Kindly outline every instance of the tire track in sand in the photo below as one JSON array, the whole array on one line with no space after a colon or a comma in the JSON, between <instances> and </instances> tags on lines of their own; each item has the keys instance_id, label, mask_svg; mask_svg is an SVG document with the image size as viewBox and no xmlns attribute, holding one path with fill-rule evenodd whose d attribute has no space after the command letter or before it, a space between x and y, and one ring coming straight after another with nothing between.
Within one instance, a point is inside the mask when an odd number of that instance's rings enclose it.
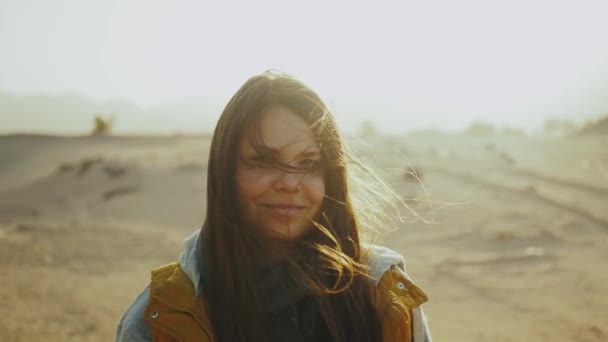
<instances>
[{"instance_id":1,"label":"tire track in sand","mask_svg":"<svg viewBox=\"0 0 608 342\"><path fill-rule=\"evenodd\" d=\"M566 211L592 222L600 226L608 232L608 219L600 217L588 211L572 205L567 204L540 193L533 187L524 187L520 188L503 184L493 182L483 178L484 177L479 177L467 172L450 169L443 167L436 167L432 168L427 168L427 172L434 172L469 183L481 185L490 188L501 191L506 191L521 196L533 198L543 203Z\"/></svg>"}]
</instances>

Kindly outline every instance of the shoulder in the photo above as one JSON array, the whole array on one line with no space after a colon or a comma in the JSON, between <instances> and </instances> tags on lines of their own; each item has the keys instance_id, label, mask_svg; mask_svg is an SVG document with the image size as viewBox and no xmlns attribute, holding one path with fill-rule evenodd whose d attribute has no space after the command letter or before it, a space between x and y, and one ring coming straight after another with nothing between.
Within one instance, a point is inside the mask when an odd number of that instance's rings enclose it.
<instances>
[{"instance_id":1,"label":"shoulder","mask_svg":"<svg viewBox=\"0 0 608 342\"><path fill-rule=\"evenodd\" d=\"M117 327L116 336L116 342L125 342L129 341L138 342L147 342L152 341L152 337L151 328L144 318L144 313L149 301L150 293L150 288L146 287L135 299L126 310L121 317Z\"/></svg>"},{"instance_id":2,"label":"shoulder","mask_svg":"<svg viewBox=\"0 0 608 342\"><path fill-rule=\"evenodd\" d=\"M383 246L370 244L363 244L362 247L363 254L366 258L370 275L377 286L384 274L391 269L396 268L405 271L405 261L403 256L399 253L389 248Z\"/></svg>"},{"instance_id":3,"label":"shoulder","mask_svg":"<svg viewBox=\"0 0 608 342\"><path fill-rule=\"evenodd\" d=\"M417 307L429 300L427 296L414 282L411 277L407 274L405 266L406 265L404 257L399 253L387 247L376 245L363 245L364 250L367 254L367 262L371 280L381 295L387 295L397 297L401 303L411 309Z\"/></svg>"},{"instance_id":4,"label":"shoulder","mask_svg":"<svg viewBox=\"0 0 608 342\"><path fill-rule=\"evenodd\" d=\"M146 312L157 302L167 303L171 306L178 306L184 308L189 308L193 303L192 298L194 295L193 287L177 261L157 268L151 271L151 278L150 285L143 290L128 307L121 317L117 327L116 336L116 342L125 342L129 341L138 342L147 342L152 341L152 329L149 322L146 319Z\"/></svg>"},{"instance_id":5,"label":"shoulder","mask_svg":"<svg viewBox=\"0 0 608 342\"><path fill-rule=\"evenodd\" d=\"M405 260L401 254L384 246L372 245L364 245L364 250L368 253L367 260L370 276L376 290L375 304L380 315L380 319L384 321L388 328L385 332L386 336L392 336L398 332L403 333L393 340L405 340L417 342L428 342L432 341L428 323L421 305L429 300L424 291L418 287L407 273Z\"/></svg>"}]
</instances>

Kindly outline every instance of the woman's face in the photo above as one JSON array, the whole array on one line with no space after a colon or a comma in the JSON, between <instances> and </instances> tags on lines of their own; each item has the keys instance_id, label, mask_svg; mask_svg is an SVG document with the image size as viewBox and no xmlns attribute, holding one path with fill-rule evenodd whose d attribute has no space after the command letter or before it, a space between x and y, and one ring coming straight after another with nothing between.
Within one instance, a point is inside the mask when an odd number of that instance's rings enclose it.
<instances>
[{"instance_id":1,"label":"woman's face","mask_svg":"<svg viewBox=\"0 0 608 342\"><path fill-rule=\"evenodd\" d=\"M297 240L313 229L312 221L317 220L325 193L325 188L320 151L309 126L291 110L281 105L275 105L263 112L258 126L259 132L258 139L250 139L251 135L257 132L247 132L240 142L236 175L240 214L245 223L250 225L271 237L282 240ZM252 141L261 145L254 147Z\"/></svg>"}]
</instances>

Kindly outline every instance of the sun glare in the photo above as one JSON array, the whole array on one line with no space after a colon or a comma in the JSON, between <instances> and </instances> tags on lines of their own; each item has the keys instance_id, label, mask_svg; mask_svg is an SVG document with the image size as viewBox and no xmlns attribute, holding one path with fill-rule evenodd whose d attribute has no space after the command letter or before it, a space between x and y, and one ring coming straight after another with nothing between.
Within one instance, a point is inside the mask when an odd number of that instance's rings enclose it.
<instances>
[{"instance_id":1,"label":"sun glare","mask_svg":"<svg viewBox=\"0 0 608 342\"><path fill-rule=\"evenodd\" d=\"M276 69L293 74L311 85L335 108L338 118L348 126L366 118L376 120L379 126L389 130L395 129L394 119L416 118L415 122L404 120L404 126L461 127L478 118L502 124L537 125L549 116L584 118L608 111L606 97L597 95L608 80L608 45L602 37L608 26L602 16L608 9L606 3L526 2L520 1L498 4L481 1L404 3L384 2L361 4L349 2L230 2L212 3L193 1L114 1L91 8L64 0L46 9L49 15L42 16L34 7L19 3L4 5L7 30L1 36L10 35L5 41L9 52L2 57L0 89L13 93L69 91L100 99L123 98L143 108L192 99L206 101L208 110L217 112L230 94L250 75L269 69ZM31 56L45 56L43 65Z\"/></svg>"}]
</instances>

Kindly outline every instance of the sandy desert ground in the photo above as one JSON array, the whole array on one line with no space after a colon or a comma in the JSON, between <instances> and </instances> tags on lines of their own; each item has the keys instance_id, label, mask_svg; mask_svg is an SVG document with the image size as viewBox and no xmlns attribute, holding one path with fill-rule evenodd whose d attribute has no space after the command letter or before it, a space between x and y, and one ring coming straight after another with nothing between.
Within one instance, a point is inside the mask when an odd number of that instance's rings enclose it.
<instances>
[{"instance_id":1,"label":"sandy desert ground","mask_svg":"<svg viewBox=\"0 0 608 342\"><path fill-rule=\"evenodd\" d=\"M545 140L519 137L474 137L440 134L420 134L401 137L377 137L353 147L368 164L379 170L395 188L429 223L407 221L383 237L386 244L407 256L409 272L431 298L426 308L435 341L608 341L608 135ZM176 259L183 239L200 226L204 214L206 161L209 138L204 136L128 137L61 137L34 135L1 135L0 139L0 341L112 341L117 320L136 294L148 283L150 269ZM422 173L423 186L406 178L402 170L412 165Z\"/></svg>"}]
</instances>

